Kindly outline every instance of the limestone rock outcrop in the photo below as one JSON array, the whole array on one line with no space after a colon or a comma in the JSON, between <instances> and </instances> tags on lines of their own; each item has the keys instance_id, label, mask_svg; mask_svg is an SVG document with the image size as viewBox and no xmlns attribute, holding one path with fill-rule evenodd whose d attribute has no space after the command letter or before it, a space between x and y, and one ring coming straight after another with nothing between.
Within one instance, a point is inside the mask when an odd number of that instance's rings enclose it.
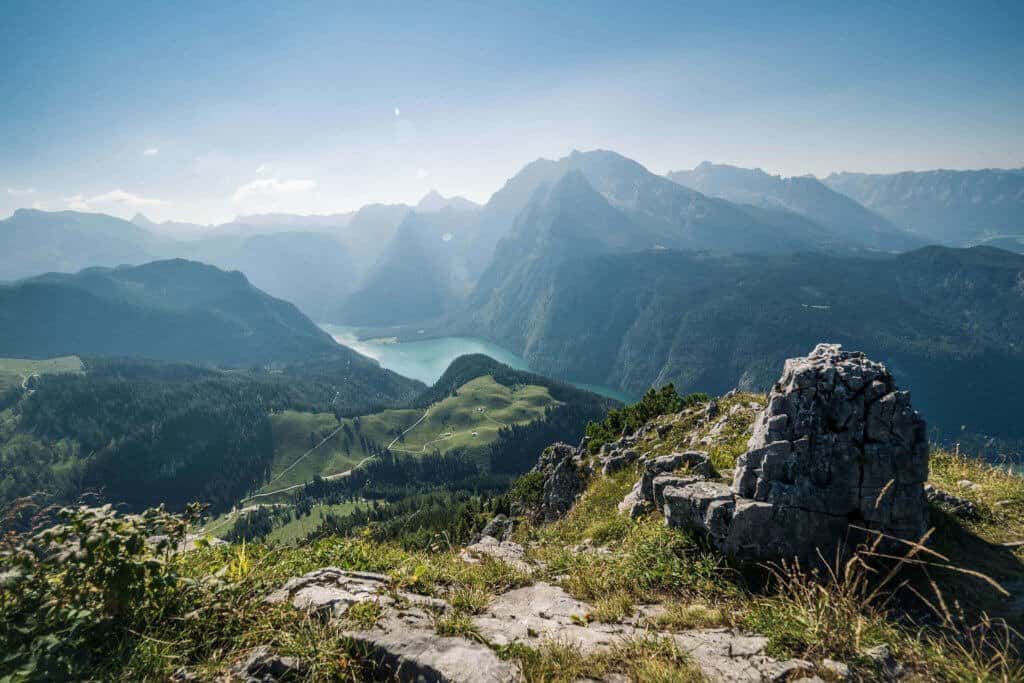
<instances>
[{"instance_id":1,"label":"limestone rock outcrop","mask_svg":"<svg viewBox=\"0 0 1024 683\"><path fill-rule=\"evenodd\" d=\"M480 681L491 683L505 683L517 679L517 669L512 663L502 660L486 645L460 637L440 636L434 630L434 615L450 608L444 601L415 594L390 590L388 576L366 572L354 572L327 567L291 580L265 599L272 603L289 602L295 607L330 619L343 620L352 604L374 602L380 607L380 616L372 626L345 630L345 635L364 646L379 665L380 680L422 681L431 683Z\"/></svg>"},{"instance_id":2,"label":"limestone rock outcrop","mask_svg":"<svg viewBox=\"0 0 1024 683\"><path fill-rule=\"evenodd\" d=\"M640 638L655 637L667 639L689 656L711 683L789 680L789 674L813 666L801 660L777 660L767 655L767 637L724 628L659 631L643 615L656 612L661 605L646 605L621 623L588 622L586 617L597 608L570 596L562 588L542 582L498 594L480 614L471 617L476 637L443 636L435 631L434 616L452 609L446 601L392 590L386 576L325 567L289 581L266 599L271 602L286 602L329 619L344 627L343 633L364 647L377 667L375 680L421 681L425 683L511 683L522 679L516 663L498 656L495 648L516 644L535 648L548 641L569 645L585 654L598 653ZM358 627L344 620L351 605L371 600L381 607L375 624ZM262 649L242 665L255 670L269 661ZM614 672L607 680L625 680L625 676ZM295 667L301 663L285 662Z\"/></svg>"},{"instance_id":3,"label":"limestone rock outcrop","mask_svg":"<svg viewBox=\"0 0 1024 683\"><path fill-rule=\"evenodd\" d=\"M705 534L718 548L742 559L765 560L799 557L814 560L819 549L827 558L838 545L864 539L849 529L851 524L901 538L916 540L926 531L928 512L924 489L928 465L928 446L925 422L912 407L909 392L899 390L888 368L858 352L844 352L839 345L819 344L807 357L790 359L757 420L745 454L738 458L731 487L705 481L663 488L663 511L670 525L693 528Z\"/></svg>"},{"instance_id":4,"label":"limestone rock outcrop","mask_svg":"<svg viewBox=\"0 0 1024 683\"><path fill-rule=\"evenodd\" d=\"M535 469L542 474L543 496L541 506L541 514L543 521L548 522L561 518L570 510L579 495L584 491L589 474L589 465L586 460L586 451L563 443L555 443L547 448L542 454Z\"/></svg>"},{"instance_id":5,"label":"limestone rock outcrop","mask_svg":"<svg viewBox=\"0 0 1024 683\"><path fill-rule=\"evenodd\" d=\"M703 481L712 474L713 470L709 454L699 451L685 451L662 456L641 459L641 476L632 489L618 505L618 510L635 518L654 509L660 509L664 503L663 498L663 491L670 486L680 487Z\"/></svg>"}]
</instances>

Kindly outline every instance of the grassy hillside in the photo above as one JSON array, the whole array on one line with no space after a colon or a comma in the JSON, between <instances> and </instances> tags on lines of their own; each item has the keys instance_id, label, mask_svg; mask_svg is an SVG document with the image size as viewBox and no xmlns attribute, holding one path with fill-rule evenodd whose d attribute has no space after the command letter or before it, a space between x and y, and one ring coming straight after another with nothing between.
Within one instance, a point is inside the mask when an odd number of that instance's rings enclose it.
<instances>
[{"instance_id":1,"label":"grassy hillside","mask_svg":"<svg viewBox=\"0 0 1024 683\"><path fill-rule=\"evenodd\" d=\"M0 640L19 664L72 673L85 670L101 678L164 678L181 665L205 678L216 678L258 644L304 660L303 680L364 680L375 675L373 654L353 644L333 623L325 624L288 605L268 605L263 598L290 578L324 567L384 573L389 587L447 600L452 607L431 626L439 634L470 638L521 664L523 681L553 683L622 673L637 681L701 681L701 655L666 648L664 636L706 633L723 638L735 630L767 636L767 655L805 659L799 673L840 681L832 660L848 666L851 680L883 680L898 664L907 680L1014 682L1024 676L1018 629L1024 617L1017 596L1024 585L1024 549L1012 543L1024 539L1024 479L976 461L936 450L931 456L931 482L977 503L977 516L960 518L940 504L932 504L931 552L896 567L866 556L829 574L809 575L794 569L741 566L718 554L685 530L668 528L657 511L634 520L615 508L638 475L628 468L608 477L594 472L583 495L565 518L543 526L518 518L514 538L525 546L528 565L514 567L496 559L467 564L456 547L439 541L416 549L360 531L349 537L329 535L295 546L254 543L204 548L156 562L157 572L137 581L151 590L129 594L127 608L119 619L96 619L118 608L102 599L119 589L101 582L103 573L84 571L77 582L61 581L66 569L41 562L0 586L3 623L20 627L0 630ZM501 593L537 582L555 584L589 609L573 617L572 626L589 629L643 627L663 637L627 641L629 647L585 655L565 642L538 637L512 646L489 643L474 626ZM720 419L703 420L703 405L655 417L637 450L655 453L701 444L709 448L719 469L732 465L763 396L735 394L718 400ZM468 522L478 530L496 511L508 511L513 502L528 510L537 493L529 476L486 505L466 508ZM372 600L349 613L340 624L349 629L368 628L381 614ZM36 614L39 600L55 596L72 611L52 613L44 623ZM81 511L75 519L86 529L109 523L110 511ZM126 519L97 546L136 530L145 534L143 519ZM28 646L47 643L63 660L28 660ZM114 555L104 562L146 562L144 544L137 555ZM44 640L73 626L82 632L81 640ZM0 570L14 556L0 554ZM877 655L880 646L887 647L892 657ZM431 528L436 538L448 529Z\"/></svg>"},{"instance_id":2,"label":"grassy hillside","mask_svg":"<svg viewBox=\"0 0 1024 683\"><path fill-rule=\"evenodd\" d=\"M22 390L30 376L35 375L70 373L79 373L82 369L82 360L75 355L55 358L35 360L31 359L7 358L0 358L0 411L12 405L20 398Z\"/></svg>"},{"instance_id":3,"label":"grassy hillside","mask_svg":"<svg viewBox=\"0 0 1024 683\"><path fill-rule=\"evenodd\" d=\"M364 376L348 363L309 363L276 371L254 370L227 371L189 364L86 358L84 373L42 374L33 392L16 391L15 404L0 416L0 505L35 492L49 500L69 501L86 492L98 493L105 499L139 509L163 502L175 510L196 499L212 504L215 510L228 508L264 481L275 454L271 414L289 410L307 414L321 414L336 425L339 416L357 414L407 402L424 386L369 365Z\"/></svg>"},{"instance_id":4,"label":"grassy hillside","mask_svg":"<svg viewBox=\"0 0 1024 683\"><path fill-rule=\"evenodd\" d=\"M287 411L271 416L274 444L274 457L268 482L259 491L264 493L310 481L313 477L334 475L354 467L382 447L397 453L420 455L433 452L446 453L459 449L485 446L496 439L501 428L513 425L524 425L544 417L546 408L559 405L547 388L535 385L504 386L488 375L470 380L456 389L455 394L421 409L392 409L339 421L330 413L307 413Z\"/></svg>"}]
</instances>

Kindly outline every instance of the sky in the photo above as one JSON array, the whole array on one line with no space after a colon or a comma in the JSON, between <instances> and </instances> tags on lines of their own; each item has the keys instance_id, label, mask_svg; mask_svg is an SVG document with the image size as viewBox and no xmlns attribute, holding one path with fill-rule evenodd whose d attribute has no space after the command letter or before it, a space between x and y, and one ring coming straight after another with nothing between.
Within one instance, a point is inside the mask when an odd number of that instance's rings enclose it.
<instances>
[{"instance_id":1,"label":"sky","mask_svg":"<svg viewBox=\"0 0 1024 683\"><path fill-rule=\"evenodd\" d=\"M755 167L786 175L1024 166L1024 2L761 3L723 2L458 2L400 3L284 2L43 2L0 0L0 217L20 207L104 212L128 218L139 211L153 219L212 223L261 212L334 213L376 202L414 202L432 188L483 202L526 163L539 157L558 158L575 149L613 149L660 173L710 161Z\"/></svg>"}]
</instances>

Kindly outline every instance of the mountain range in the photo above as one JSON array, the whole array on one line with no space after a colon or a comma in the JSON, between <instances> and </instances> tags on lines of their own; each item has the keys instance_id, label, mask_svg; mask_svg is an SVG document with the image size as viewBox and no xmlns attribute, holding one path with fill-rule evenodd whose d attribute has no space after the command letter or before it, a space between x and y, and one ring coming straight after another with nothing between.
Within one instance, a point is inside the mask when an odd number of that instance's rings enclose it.
<instances>
[{"instance_id":1,"label":"mountain range","mask_svg":"<svg viewBox=\"0 0 1024 683\"><path fill-rule=\"evenodd\" d=\"M245 273L246 285L293 302L316 321L438 336L455 333L480 336L521 353L539 371L641 393L647 386L673 380L684 390L723 391L735 385L763 389L773 367L825 338L863 349L903 367L944 429L956 422L951 406L965 402L938 389L949 372L960 373L970 399L969 421L979 429L1008 433L1020 432L972 378L976 375L1009 396L1023 377L1019 346L1024 267L1020 257L995 248L953 249L978 244L1021 250L1022 171L996 170L786 178L761 171L708 163L662 176L615 152L598 150L531 162L510 178L483 206L431 192L416 205L369 205L353 213L324 216L260 215L192 231L189 239L172 239L142 216L131 222L90 214L20 211L0 224L0 274L10 280L36 275L3 290L12 305L40 287L71 286L61 297L98 296L82 282L120 278L132 269L88 271L74 277L37 274L178 256ZM294 358L326 342L290 315L275 316L256 341L243 339L231 353L221 348L206 360L231 363ZM68 351L28 323L14 337L32 338L16 348ZM167 357L173 344L153 338L135 347L124 343L115 350ZM105 284L103 306L124 306L128 286ZM204 357L190 340L178 340L190 360ZM69 314L98 304L68 306ZM222 329L221 338L234 339L238 332ZM44 308L66 310L53 298Z\"/></svg>"},{"instance_id":2,"label":"mountain range","mask_svg":"<svg viewBox=\"0 0 1024 683\"><path fill-rule=\"evenodd\" d=\"M845 241L870 248L906 250L924 245L925 240L895 225L886 218L831 188L812 176L785 178L768 174L760 169L748 169L704 162L692 170L670 172L666 176L675 182L708 195L739 203L800 214L842 236Z\"/></svg>"},{"instance_id":3,"label":"mountain range","mask_svg":"<svg viewBox=\"0 0 1024 683\"><path fill-rule=\"evenodd\" d=\"M968 171L939 170L890 174L834 173L822 181L831 188L848 196L900 226L913 231L932 242L956 246L967 246L986 243L1024 253L1024 169L988 169Z\"/></svg>"}]
</instances>

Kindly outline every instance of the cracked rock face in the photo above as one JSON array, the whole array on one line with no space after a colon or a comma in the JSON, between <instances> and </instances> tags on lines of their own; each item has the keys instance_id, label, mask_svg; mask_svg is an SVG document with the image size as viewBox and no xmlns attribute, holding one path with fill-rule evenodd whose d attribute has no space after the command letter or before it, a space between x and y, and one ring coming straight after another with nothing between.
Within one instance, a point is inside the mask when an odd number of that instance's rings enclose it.
<instances>
[{"instance_id":1,"label":"cracked rock face","mask_svg":"<svg viewBox=\"0 0 1024 683\"><path fill-rule=\"evenodd\" d=\"M719 548L743 559L762 560L798 557L813 560L820 548L825 556L848 538L850 523L914 541L927 529L927 507L923 486L927 477L928 447L925 422L912 407L909 392L899 390L888 368L858 352L844 352L839 345L820 344L805 358L789 359L756 423L746 453L738 458L731 489L720 485L671 487L663 491L665 513L670 524L695 528L707 534Z\"/></svg>"},{"instance_id":2,"label":"cracked rock face","mask_svg":"<svg viewBox=\"0 0 1024 683\"><path fill-rule=\"evenodd\" d=\"M587 473L583 464L586 452L563 443L557 443L548 447L539 458L536 468L543 475L543 495L541 511L544 522L551 522L564 516L571 508L586 486Z\"/></svg>"}]
</instances>

